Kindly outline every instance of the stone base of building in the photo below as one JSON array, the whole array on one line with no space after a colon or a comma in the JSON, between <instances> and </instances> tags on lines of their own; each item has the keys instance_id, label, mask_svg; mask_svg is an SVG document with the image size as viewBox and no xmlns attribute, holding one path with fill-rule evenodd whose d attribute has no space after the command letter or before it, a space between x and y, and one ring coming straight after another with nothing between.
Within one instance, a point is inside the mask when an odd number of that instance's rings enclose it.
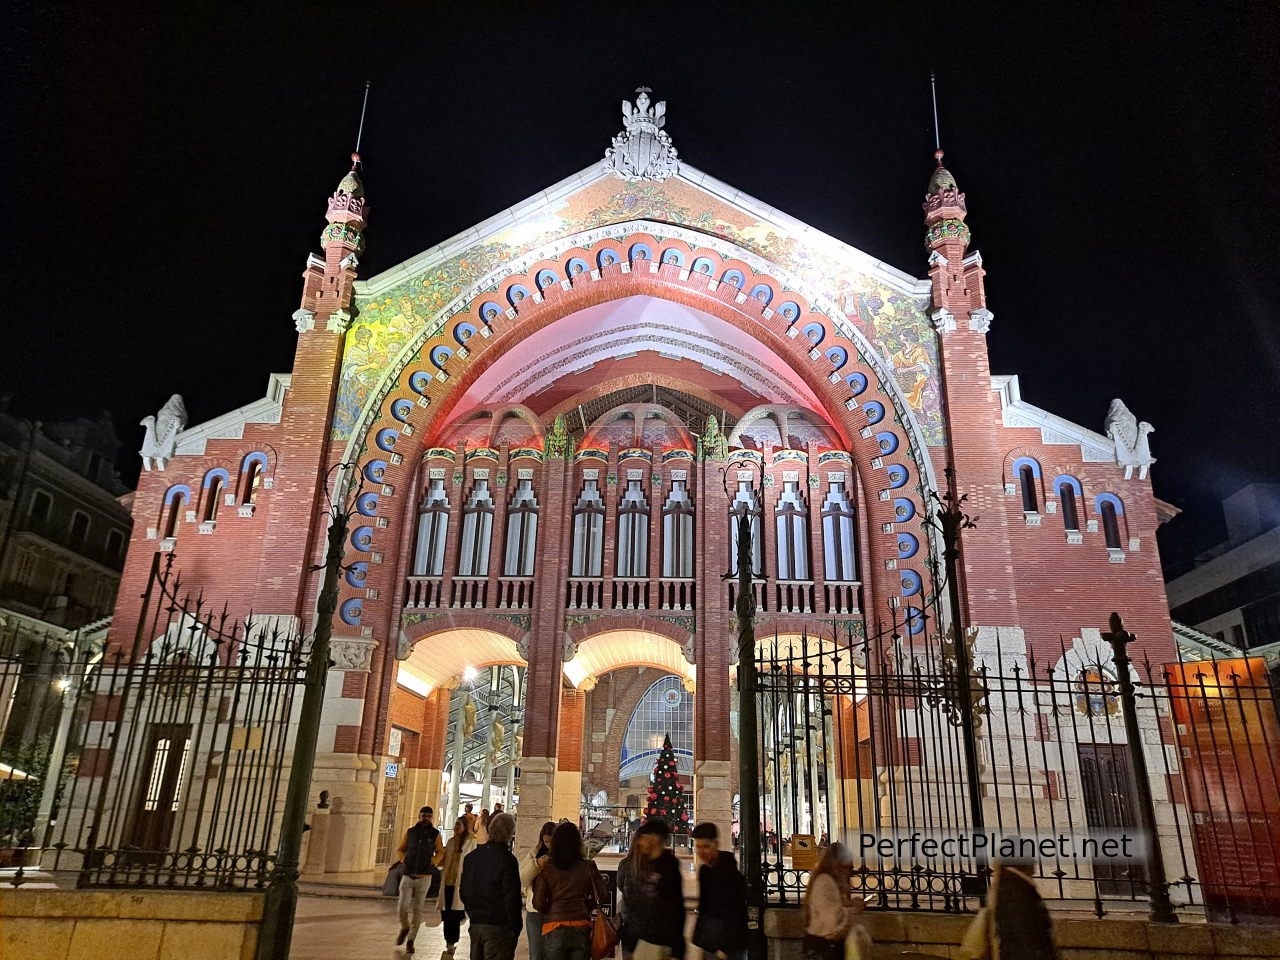
<instances>
[{"instance_id":1,"label":"stone base of building","mask_svg":"<svg viewBox=\"0 0 1280 960\"><path fill-rule=\"evenodd\" d=\"M245 893L211 896L206 892L158 891L141 889L84 891L0 889L0 956L39 960L86 960L90 958L125 957L141 960L181 957L185 960L250 960L255 954L265 895Z\"/></svg>"},{"instance_id":2,"label":"stone base of building","mask_svg":"<svg viewBox=\"0 0 1280 960\"><path fill-rule=\"evenodd\" d=\"M1108 918L1101 920L1090 918L1054 919L1054 936L1061 960L1173 960L1228 956L1242 960L1269 960L1280 955L1280 928L1254 926L1195 923L1160 924L1139 918ZM953 957L974 915L964 915L876 911L865 914L865 922L875 944L873 958L896 958L905 953L941 957ZM799 909L770 909L765 911L764 924L769 960L800 960L804 924Z\"/></svg>"}]
</instances>

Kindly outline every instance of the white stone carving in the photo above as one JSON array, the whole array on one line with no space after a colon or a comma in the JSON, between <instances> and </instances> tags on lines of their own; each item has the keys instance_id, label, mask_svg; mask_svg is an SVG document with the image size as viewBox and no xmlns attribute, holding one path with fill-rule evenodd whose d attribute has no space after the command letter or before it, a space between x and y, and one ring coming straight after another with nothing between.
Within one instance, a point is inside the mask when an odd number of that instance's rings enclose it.
<instances>
[{"instance_id":1,"label":"white stone carving","mask_svg":"<svg viewBox=\"0 0 1280 960\"><path fill-rule=\"evenodd\" d=\"M333 637L330 643L330 658L334 670L369 672L372 654L375 644L374 640L358 638L343 638Z\"/></svg>"},{"instance_id":2,"label":"white stone carving","mask_svg":"<svg viewBox=\"0 0 1280 960\"><path fill-rule=\"evenodd\" d=\"M178 436L187 424L187 412L181 395L174 394L155 416L144 417L140 423L145 429L144 439L140 452L145 470L163 471L176 452Z\"/></svg>"},{"instance_id":3,"label":"white stone carving","mask_svg":"<svg viewBox=\"0 0 1280 960\"><path fill-rule=\"evenodd\" d=\"M296 331L300 334L314 329L315 323L315 315L313 311L304 308L300 308L293 313L292 317L295 322Z\"/></svg>"},{"instance_id":4,"label":"white stone carving","mask_svg":"<svg viewBox=\"0 0 1280 960\"><path fill-rule=\"evenodd\" d=\"M613 138L611 147L605 151L604 165L606 169L620 178L630 182L646 180L661 182L679 172L679 163L677 152L668 134L662 129L665 124L666 103L662 100L651 106L650 88L639 87L634 105L626 100L622 104L624 130Z\"/></svg>"},{"instance_id":5,"label":"white stone carving","mask_svg":"<svg viewBox=\"0 0 1280 960\"><path fill-rule=\"evenodd\" d=\"M956 320L954 315L944 307L940 307L929 313L936 331L940 334L956 330Z\"/></svg>"},{"instance_id":6,"label":"white stone carving","mask_svg":"<svg viewBox=\"0 0 1280 960\"><path fill-rule=\"evenodd\" d=\"M1105 433L1114 443L1115 464L1124 467L1126 480L1132 478L1134 468L1138 469L1140 479L1146 479L1148 468L1156 461L1150 451L1148 436L1155 430L1149 422L1139 422L1119 398L1112 401L1105 420Z\"/></svg>"},{"instance_id":7,"label":"white stone carving","mask_svg":"<svg viewBox=\"0 0 1280 960\"><path fill-rule=\"evenodd\" d=\"M984 334L988 333L993 319L993 313L984 307L970 312L969 328L974 331Z\"/></svg>"},{"instance_id":8,"label":"white stone carving","mask_svg":"<svg viewBox=\"0 0 1280 960\"><path fill-rule=\"evenodd\" d=\"M335 332L345 334L351 325L352 317L350 313L342 309L337 309L330 314L327 321L327 329L331 332Z\"/></svg>"}]
</instances>

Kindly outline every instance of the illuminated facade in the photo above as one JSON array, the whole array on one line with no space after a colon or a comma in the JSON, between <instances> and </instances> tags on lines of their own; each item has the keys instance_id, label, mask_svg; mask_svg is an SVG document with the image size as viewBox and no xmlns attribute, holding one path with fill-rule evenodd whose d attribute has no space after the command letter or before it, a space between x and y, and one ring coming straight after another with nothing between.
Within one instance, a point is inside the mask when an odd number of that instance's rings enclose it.
<instances>
[{"instance_id":1,"label":"illuminated facade","mask_svg":"<svg viewBox=\"0 0 1280 960\"><path fill-rule=\"evenodd\" d=\"M299 341L291 375L275 375L265 399L200 426L181 427L168 451L160 422L148 440L161 455L142 476L114 638L131 643L153 554L172 550L185 581L256 612L311 622L325 533L325 478L336 464L355 463L359 493L344 577L315 786L333 794L342 841L331 845L327 871L353 877L373 867L379 839L421 802L446 802L448 761L466 715L460 691L482 678L481 717L462 743L500 795L518 755L520 829L577 812L584 793L619 804L644 751L630 721L656 683L692 693L687 761L698 818L730 823L735 788L732 683L733 509L752 509L760 636L911 638L928 626L930 540L922 523L945 468L953 468L979 526L965 533L962 592L965 615L979 636L1060 659L1060 637L1075 650L1099 648L1098 629L1117 608L1155 657L1174 649L1155 541L1158 507L1148 477L1147 425L1114 407L1104 436L1024 402L1016 378L990 373L984 261L970 246L965 200L939 154L926 192L920 278L883 264L683 163L666 135L664 108L642 96L628 107L608 158L375 278L357 280L369 210L357 163L330 199L321 255L308 257L296 323ZM484 720L487 696L502 701L500 730ZM751 490L763 470L763 503Z\"/></svg>"}]
</instances>

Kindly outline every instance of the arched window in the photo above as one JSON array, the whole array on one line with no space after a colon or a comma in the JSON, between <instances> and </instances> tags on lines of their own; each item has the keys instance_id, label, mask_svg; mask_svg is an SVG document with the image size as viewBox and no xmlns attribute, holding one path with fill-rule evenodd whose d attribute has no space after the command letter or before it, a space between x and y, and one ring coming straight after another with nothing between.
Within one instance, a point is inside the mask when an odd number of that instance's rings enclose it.
<instances>
[{"instance_id":1,"label":"arched window","mask_svg":"<svg viewBox=\"0 0 1280 960\"><path fill-rule=\"evenodd\" d=\"M506 528L505 553L503 575L508 576L533 576L534 569L539 507L531 479L520 479L510 502Z\"/></svg>"},{"instance_id":2,"label":"arched window","mask_svg":"<svg viewBox=\"0 0 1280 960\"><path fill-rule=\"evenodd\" d=\"M204 495L205 499L202 521L209 522L216 521L222 499L225 484L221 474L210 477L206 484Z\"/></svg>"},{"instance_id":3,"label":"arched window","mask_svg":"<svg viewBox=\"0 0 1280 960\"><path fill-rule=\"evenodd\" d=\"M693 771L693 699L678 676L670 675L658 680L646 691L637 705L627 726L622 745L619 780L651 775L665 736L670 736L679 774L690 777Z\"/></svg>"},{"instance_id":4,"label":"arched window","mask_svg":"<svg viewBox=\"0 0 1280 960\"><path fill-rule=\"evenodd\" d=\"M442 576L450 507L443 479L434 479L430 481L419 510L417 534L413 572L414 576Z\"/></svg>"},{"instance_id":5,"label":"arched window","mask_svg":"<svg viewBox=\"0 0 1280 960\"><path fill-rule=\"evenodd\" d=\"M778 578L782 580L808 580L810 575L808 531L807 527L808 517L807 506L800 490L798 481L784 481L783 488L776 505L775 515L777 552Z\"/></svg>"},{"instance_id":6,"label":"arched window","mask_svg":"<svg viewBox=\"0 0 1280 960\"><path fill-rule=\"evenodd\" d=\"M643 577L648 575L648 504L644 494L643 480L629 480L619 506L616 575L620 577Z\"/></svg>"},{"instance_id":7,"label":"arched window","mask_svg":"<svg viewBox=\"0 0 1280 960\"><path fill-rule=\"evenodd\" d=\"M730 516L729 520L730 532L730 573L736 575L738 571L738 541L740 519L744 512L749 513L752 541L753 577L763 577L763 551L760 506L749 481L739 481L738 488L730 505Z\"/></svg>"},{"instance_id":8,"label":"arched window","mask_svg":"<svg viewBox=\"0 0 1280 960\"><path fill-rule=\"evenodd\" d=\"M1018 471L1023 510L1026 513L1038 513L1038 499L1036 489L1036 475L1034 469L1030 464L1024 463Z\"/></svg>"},{"instance_id":9,"label":"arched window","mask_svg":"<svg viewBox=\"0 0 1280 960\"><path fill-rule=\"evenodd\" d=\"M581 577L598 577L602 575L603 532L604 528L604 508L597 479L584 480L582 492L574 508L574 524L573 547L570 576Z\"/></svg>"},{"instance_id":10,"label":"arched window","mask_svg":"<svg viewBox=\"0 0 1280 960\"><path fill-rule=\"evenodd\" d=\"M1107 548L1115 550L1123 548L1119 519L1120 511L1116 508L1117 501L1112 498L1099 500L1099 510Z\"/></svg>"},{"instance_id":11,"label":"arched window","mask_svg":"<svg viewBox=\"0 0 1280 960\"><path fill-rule=\"evenodd\" d=\"M34 522L41 523L49 519L52 506L52 498L42 490L35 490L32 495L29 504L28 516Z\"/></svg>"},{"instance_id":12,"label":"arched window","mask_svg":"<svg viewBox=\"0 0 1280 960\"><path fill-rule=\"evenodd\" d=\"M487 576L495 505L489 490L489 481L485 479L475 479L471 492L463 507L462 531L457 575L464 576Z\"/></svg>"},{"instance_id":13,"label":"arched window","mask_svg":"<svg viewBox=\"0 0 1280 960\"><path fill-rule=\"evenodd\" d=\"M1064 528L1068 533L1080 531L1079 520L1079 499L1081 492L1079 483L1073 477L1063 476L1056 480L1054 486L1060 502L1060 507Z\"/></svg>"},{"instance_id":14,"label":"arched window","mask_svg":"<svg viewBox=\"0 0 1280 960\"><path fill-rule=\"evenodd\" d=\"M244 459L241 469L239 501L241 505L254 505L262 482L266 461L265 455L258 453L251 453Z\"/></svg>"},{"instance_id":15,"label":"arched window","mask_svg":"<svg viewBox=\"0 0 1280 960\"><path fill-rule=\"evenodd\" d=\"M162 539L173 539L177 537L181 515L190 497L186 487L174 487L166 494L165 505L162 515L161 534Z\"/></svg>"},{"instance_id":16,"label":"arched window","mask_svg":"<svg viewBox=\"0 0 1280 960\"><path fill-rule=\"evenodd\" d=\"M663 560L662 577L689 578L694 576L694 507L687 488L687 480L674 480L663 509Z\"/></svg>"},{"instance_id":17,"label":"arched window","mask_svg":"<svg viewBox=\"0 0 1280 960\"><path fill-rule=\"evenodd\" d=\"M822 509L824 548L824 576L829 581L857 581L855 518L853 506L850 502L843 482L832 481Z\"/></svg>"}]
</instances>

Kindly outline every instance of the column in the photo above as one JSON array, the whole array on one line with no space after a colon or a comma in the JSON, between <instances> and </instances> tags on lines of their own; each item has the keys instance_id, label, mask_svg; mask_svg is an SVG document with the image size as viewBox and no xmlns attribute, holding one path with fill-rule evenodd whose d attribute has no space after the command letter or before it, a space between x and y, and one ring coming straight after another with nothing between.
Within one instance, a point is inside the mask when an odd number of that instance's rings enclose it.
<instances>
[{"instance_id":1,"label":"column","mask_svg":"<svg viewBox=\"0 0 1280 960\"><path fill-rule=\"evenodd\" d=\"M554 785L554 798L551 819L556 820L564 818L577 823L580 815L581 800L583 740L583 727L587 692L594 687L594 681L588 678L579 689L566 688L561 692L556 771Z\"/></svg>"}]
</instances>

